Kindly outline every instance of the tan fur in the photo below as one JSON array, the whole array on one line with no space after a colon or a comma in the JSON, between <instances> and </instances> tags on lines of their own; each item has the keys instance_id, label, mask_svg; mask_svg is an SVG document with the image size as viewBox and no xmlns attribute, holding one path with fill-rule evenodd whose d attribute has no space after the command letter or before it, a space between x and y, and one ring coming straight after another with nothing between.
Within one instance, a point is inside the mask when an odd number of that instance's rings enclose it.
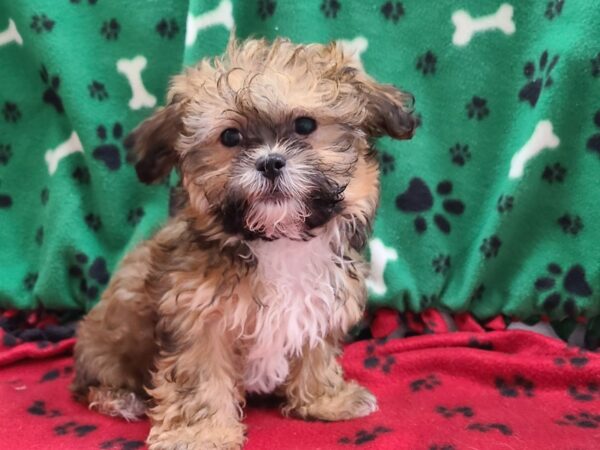
<instances>
[{"instance_id":1,"label":"tan fur","mask_svg":"<svg viewBox=\"0 0 600 450\"><path fill-rule=\"evenodd\" d=\"M276 391L285 397L284 414L324 420L344 420L367 415L376 409L376 400L366 389L345 380L337 358L342 337L359 321L365 306L367 268L361 255L377 206L379 190L377 162L369 139L385 133L397 138L410 138L414 124L409 112L409 95L369 79L335 44L299 46L280 39L271 44L261 40L231 42L224 57L205 61L173 78L168 105L142 124L129 139L139 178L148 183L160 179L175 165L181 173L184 197L180 211L165 227L125 258L99 303L80 324L75 352L76 376L72 389L76 396L98 411L130 419L139 414L145 401L153 425L148 440L151 449L239 449L244 443L243 409L246 388L244 378L247 362L262 333L276 333L292 350L278 370L288 374ZM264 313L277 311L278 279L270 280L270 248L287 247L319 252L318 258L298 267L323 271L321 281L310 291L278 265L276 275L291 286L287 307L305 314L327 314L321 328L315 329L300 317L287 317L284 310L274 320ZM285 183L269 185L253 171L255 159L273 152L283 153L288 161ZM243 129L244 141L240 148L226 148L218 139L225 128ZM308 136L295 136L293 122L299 116L314 117L319 127ZM266 196L277 187L287 203L269 203ZM272 227L268 217L278 217L282 210L281 227ZM297 331L286 329L294 318ZM302 333L311 333L298 347ZM319 299L302 297L317 294ZM329 291L323 280L330 280Z\"/></svg>"}]
</instances>

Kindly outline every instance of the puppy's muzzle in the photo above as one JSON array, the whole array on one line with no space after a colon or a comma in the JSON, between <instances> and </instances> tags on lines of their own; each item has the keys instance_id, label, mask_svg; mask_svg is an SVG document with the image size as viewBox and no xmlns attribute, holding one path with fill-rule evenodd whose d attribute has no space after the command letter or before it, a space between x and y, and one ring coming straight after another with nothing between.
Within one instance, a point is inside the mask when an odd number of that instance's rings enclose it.
<instances>
[{"instance_id":1,"label":"puppy's muzzle","mask_svg":"<svg viewBox=\"0 0 600 450\"><path fill-rule=\"evenodd\" d=\"M257 170L265 177L272 181L276 178L281 175L282 171L286 164L286 160L284 156L280 154L276 153L272 153L261 157L257 160L255 165Z\"/></svg>"}]
</instances>

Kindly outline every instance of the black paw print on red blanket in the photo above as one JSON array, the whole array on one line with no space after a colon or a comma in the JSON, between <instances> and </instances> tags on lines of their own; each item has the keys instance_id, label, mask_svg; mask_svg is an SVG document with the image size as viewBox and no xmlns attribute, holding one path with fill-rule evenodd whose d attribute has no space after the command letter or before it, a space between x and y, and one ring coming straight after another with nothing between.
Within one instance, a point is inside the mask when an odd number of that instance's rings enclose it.
<instances>
[{"instance_id":1,"label":"black paw print on red blanket","mask_svg":"<svg viewBox=\"0 0 600 450\"><path fill-rule=\"evenodd\" d=\"M542 305L545 311L552 312L562 303L563 311L570 317L576 317L578 312L575 300L579 298L586 298L591 296L593 292L586 278L586 273L584 267L578 264L572 265L565 273L560 265L556 263L550 263L547 267L547 274L538 278L535 282L535 288L538 293L543 293L550 292L544 297Z\"/></svg>"},{"instance_id":2,"label":"black paw print on red blanket","mask_svg":"<svg viewBox=\"0 0 600 450\"><path fill-rule=\"evenodd\" d=\"M409 387L412 392L419 392L427 390L431 391L438 387L442 384L436 374L431 374L423 378L417 379L410 382Z\"/></svg>"},{"instance_id":3,"label":"black paw print on red blanket","mask_svg":"<svg viewBox=\"0 0 600 450\"><path fill-rule=\"evenodd\" d=\"M540 57L537 69L536 68L536 64L532 61L527 61L523 68L524 75L528 81L520 90L518 96L521 101L526 101L533 107L535 107L543 90L544 89L550 87L553 83L551 76L552 71L556 65L559 59L559 55L555 55L548 63L549 57L548 51L544 51Z\"/></svg>"},{"instance_id":4,"label":"black paw print on red blanket","mask_svg":"<svg viewBox=\"0 0 600 450\"><path fill-rule=\"evenodd\" d=\"M341 444L350 444L359 445L374 441L378 436L382 434L391 432L392 430L386 427L381 426L377 426L370 430L363 429L359 430L351 437L344 436L337 441Z\"/></svg>"},{"instance_id":5,"label":"black paw print on red blanket","mask_svg":"<svg viewBox=\"0 0 600 450\"><path fill-rule=\"evenodd\" d=\"M428 448L428 450L456 450L456 449L453 445L449 444L431 444Z\"/></svg>"},{"instance_id":6,"label":"black paw print on red blanket","mask_svg":"<svg viewBox=\"0 0 600 450\"><path fill-rule=\"evenodd\" d=\"M595 114L593 120L594 123L598 129L596 133L589 138L586 146L588 150L594 153L600 158L600 109Z\"/></svg>"},{"instance_id":7,"label":"black paw print on red blanket","mask_svg":"<svg viewBox=\"0 0 600 450\"><path fill-rule=\"evenodd\" d=\"M507 397L515 398L523 396L524 397L534 397L535 384L531 380L527 379L521 375L517 375L510 379L506 379L502 377L497 377L495 380L495 385L502 396Z\"/></svg>"},{"instance_id":8,"label":"black paw print on red blanket","mask_svg":"<svg viewBox=\"0 0 600 450\"><path fill-rule=\"evenodd\" d=\"M446 418L452 418L458 415L467 418L472 418L475 414L472 408L468 406L459 406L452 408L440 405L436 407L435 411L439 414Z\"/></svg>"},{"instance_id":9,"label":"black paw print on red blanket","mask_svg":"<svg viewBox=\"0 0 600 450\"><path fill-rule=\"evenodd\" d=\"M415 177L410 180L407 190L396 197L396 205L399 210L406 213L416 213L418 214L414 221L415 230L418 234L422 234L428 229L427 219L420 214L430 211L434 205L434 196L426 183L423 179ZM442 211L433 214L433 220L438 229L448 235L451 231L451 224L443 212L456 216L462 215L465 209L465 205L461 200L454 198L447 198L453 192L453 185L451 181L442 181L437 185L436 192L437 196L442 202Z\"/></svg>"},{"instance_id":10,"label":"black paw print on red blanket","mask_svg":"<svg viewBox=\"0 0 600 450\"><path fill-rule=\"evenodd\" d=\"M62 416L62 414L59 410L55 409L48 409L45 401L40 400L36 400L27 408L27 412L33 415L42 417L51 418Z\"/></svg>"},{"instance_id":11,"label":"black paw print on red blanket","mask_svg":"<svg viewBox=\"0 0 600 450\"><path fill-rule=\"evenodd\" d=\"M111 131L111 136L104 125L99 125L97 128L96 133L99 139L102 143L95 148L93 150L92 154L95 159L101 161L109 170L113 171L119 169L121 166L121 158L119 145L123 137L123 127L119 122L115 122Z\"/></svg>"},{"instance_id":12,"label":"black paw print on red blanket","mask_svg":"<svg viewBox=\"0 0 600 450\"><path fill-rule=\"evenodd\" d=\"M376 369L380 368L386 374L390 372L392 367L395 363L395 359L393 355L388 355L384 358L376 355L376 345L381 345L385 344L386 340L385 339L376 341L367 345L366 350L366 356L363 363L365 368L370 369Z\"/></svg>"},{"instance_id":13,"label":"black paw print on red blanket","mask_svg":"<svg viewBox=\"0 0 600 450\"><path fill-rule=\"evenodd\" d=\"M60 85L60 79L58 75L53 75L49 74L45 65L42 65L40 71L40 76L42 81L46 87L46 89L43 94L43 101L53 106L57 113L61 114L64 112L64 108L62 100L58 92Z\"/></svg>"},{"instance_id":14,"label":"black paw print on red blanket","mask_svg":"<svg viewBox=\"0 0 600 450\"><path fill-rule=\"evenodd\" d=\"M494 347L492 343L488 341L478 340L480 339L474 338L470 338L467 344L467 347L482 350L489 351L493 351Z\"/></svg>"},{"instance_id":15,"label":"black paw print on red blanket","mask_svg":"<svg viewBox=\"0 0 600 450\"><path fill-rule=\"evenodd\" d=\"M472 423L467 426L467 430L483 432L484 433L495 431L497 431L506 436L511 436L513 433L512 429L506 424L498 423Z\"/></svg>"},{"instance_id":16,"label":"black paw print on red blanket","mask_svg":"<svg viewBox=\"0 0 600 450\"><path fill-rule=\"evenodd\" d=\"M69 269L69 275L74 279L79 281L79 291L91 300L96 299L99 293L100 287L105 286L108 282L110 278L110 273L108 272L106 262L104 258L98 256L90 265L88 256L81 251L74 256L74 262Z\"/></svg>"},{"instance_id":17,"label":"black paw print on red blanket","mask_svg":"<svg viewBox=\"0 0 600 450\"><path fill-rule=\"evenodd\" d=\"M589 383L582 387L573 386L569 386L567 391L570 397L577 401L586 402L600 400L600 387L595 383Z\"/></svg>"},{"instance_id":18,"label":"black paw print on red blanket","mask_svg":"<svg viewBox=\"0 0 600 450\"><path fill-rule=\"evenodd\" d=\"M73 366L66 366L61 368L55 368L48 371L43 374L39 382L42 383L53 381L59 378L68 378L72 375L73 371Z\"/></svg>"},{"instance_id":19,"label":"black paw print on red blanket","mask_svg":"<svg viewBox=\"0 0 600 450\"><path fill-rule=\"evenodd\" d=\"M568 413L564 414L561 418L555 421L558 425L567 426L575 426L580 428L595 429L600 428L600 414L593 413L588 411L578 411L580 412Z\"/></svg>"},{"instance_id":20,"label":"black paw print on red blanket","mask_svg":"<svg viewBox=\"0 0 600 450\"><path fill-rule=\"evenodd\" d=\"M98 426L87 424L80 424L74 421L71 421L58 425L54 427L54 433L60 436L64 435L73 434L79 437L83 437L96 430Z\"/></svg>"},{"instance_id":21,"label":"black paw print on red blanket","mask_svg":"<svg viewBox=\"0 0 600 450\"><path fill-rule=\"evenodd\" d=\"M100 444L100 449L107 450L134 450L143 448L146 444L142 441L136 440L130 440L120 437L105 441Z\"/></svg>"},{"instance_id":22,"label":"black paw print on red blanket","mask_svg":"<svg viewBox=\"0 0 600 450\"><path fill-rule=\"evenodd\" d=\"M589 363L589 359L584 355L575 355L577 356L559 357L554 358L554 364L558 366L562 366L569 365L574 368L582 369Z\"/></svg>"}]
</instances>

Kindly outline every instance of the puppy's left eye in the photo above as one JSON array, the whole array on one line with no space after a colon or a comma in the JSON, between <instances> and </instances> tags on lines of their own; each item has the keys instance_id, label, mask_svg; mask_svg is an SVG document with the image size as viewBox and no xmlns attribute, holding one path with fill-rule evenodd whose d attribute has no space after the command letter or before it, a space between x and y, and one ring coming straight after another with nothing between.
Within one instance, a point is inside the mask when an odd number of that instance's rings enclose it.
<instances>
[{"instance_id":1,"label":"puppy's left eye","mask_svg":"<svg viewBox=\"0 0 600 450\"><path fill-rule=\"evenodd\" d=\"M302 135L308 135L315 131L317 127L317 124L315 120L309 117L300 117L295 119L294 123L295 133Z\"/></svg>"}]
</instances>

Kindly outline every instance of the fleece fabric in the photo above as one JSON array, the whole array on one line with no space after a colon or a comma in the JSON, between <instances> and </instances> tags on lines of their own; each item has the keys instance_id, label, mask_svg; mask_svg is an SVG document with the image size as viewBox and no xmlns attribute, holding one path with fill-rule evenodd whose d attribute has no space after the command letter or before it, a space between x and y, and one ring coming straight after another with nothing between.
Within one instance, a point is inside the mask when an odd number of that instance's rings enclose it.
<instances>
[{"instance_id":1,"label":"fleece fabric","mask_svg":"<svg viewBox=\"0 0 600 450\"><path fill-rule=\"evenodd\" d=\"M151 187L140 184L125 159L123 141L126 134L163 102L169 76L202 57L221 53L234 24L239 36L286 36L299 43L339 40L359 57L366 70L380 81L395 84L413 93L420 125L412 142L382 140L378 144L382 170L381 207L369 247L374 269L369 285L372 305L417 311L434 306L456 312L469 311L482 320L498 314L533 321L545 316L567 335L578 320L587 320L591 331L600 321L600 210L598 202L600 191L600 11L596 0L503 1L493 0L418 1L282 0L174 0L167 2L140 0L33 0L0 2L0 305L6 307L87 310L97 301L120 257L167 219L170 184Z\"/></svg>"}]
</instances>

